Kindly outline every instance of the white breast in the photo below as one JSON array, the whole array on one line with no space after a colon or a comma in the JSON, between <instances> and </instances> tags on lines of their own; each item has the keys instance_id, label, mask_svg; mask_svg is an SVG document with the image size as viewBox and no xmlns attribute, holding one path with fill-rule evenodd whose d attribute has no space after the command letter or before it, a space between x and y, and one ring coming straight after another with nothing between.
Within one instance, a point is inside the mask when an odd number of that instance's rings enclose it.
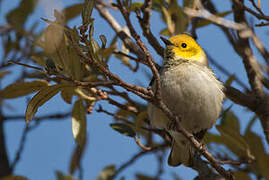
<instances>
[{"instance_id":1,"label":"white breast","mask_svg":"<svg viewBox=\"0 0 269 180\"><path fill-rule=\"evenodd\" d=\"M213 72L205 66L201 66L196 64L190 63L183 63L173 68L167 69L163 69L161 73L161 88L162 98L164 102L172 112L181 117L182 121L181 123L184 128L193 133L198 132L204 129L208 129L212 127L219 115L224 95L222 91L223 87L221 83L214 76ZM166 128L167 126L168 120L165 116L160 110L153 106L149 104L149 114L151 121L152 125L161 128Z\"/></svg>"}]
</instances>

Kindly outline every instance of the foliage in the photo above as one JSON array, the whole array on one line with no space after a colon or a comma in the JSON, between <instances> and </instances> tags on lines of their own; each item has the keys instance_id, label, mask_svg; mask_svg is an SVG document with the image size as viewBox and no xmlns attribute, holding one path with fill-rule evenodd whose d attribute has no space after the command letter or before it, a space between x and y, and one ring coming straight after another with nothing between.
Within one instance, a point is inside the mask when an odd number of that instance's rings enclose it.
<instances>
[{"instance_id":1,"label":"foliage","mask_svg":"<svg viewBox=\"0 0 269 180\"><path fill-rule=\"evenodd\" d=\"M151 127L147 118L147 111L146 100L141 104L141 99L133 98L132 94L136 94L145 100L150 99L148 94L140 95L143 89L138 86L128 84L117 76L108 67L111 59L115 57L121 60L123 66L129 67L130 73L141 73L139 65L144 64L150 68L150 64L144 59L139 59L139 52L141 47L126 19L128 27L120 30L116 29L116 36L108 38L104 35L100 35L99 39L95 39L94 32L103 30L95 29L95 23L100 17L93 17L92 12L95 7L97 11L99 6L104 9L110 7L118 11L121 3L126 10L125 15L136 14L138 21L142 22L141 29L149 31L143 31L144 36L148 39L150 44L159 55L161 54L160 45L156 44L147 27L146 10L153 11L160 15L162 23L165 24L165 28L160 30L160 34L166 36L184 32L191 28L195 35L196 28L206 28L211 24L218 24L207 18L202 19L192 18L185 12L186 8L198 8L196 1L185 1L181 4L175 0L157 0L141 2L134 2L127 0L119 1L115 4L103 4L106 2L88 0L65 8L60 12L54 9L55 20L42 19L48 26L40 32L36 31L35 22L31 25L26 25L38 2L34 0L21 0L17 8L10 11L6 16L7 23L6 28L0 29L0 34L3 39L3 47L2 62L0 68L0 81L12 75L12 68L21 66L22 75L0 90L0 101L2 106L0 113L1 118L6 121L12 119L3 113L7 107L6 103L11 99L22 97L30 98L25 114L25 120L29 127L31 121L38 123L37 113L39 108L59 93L64 102L72 107L71 115L72 123L72 131L76 145L69 167L69 176L57 171L56 176L58 180L67 180L75 179L74 173L81 170L80 168L87 141L87 114L91 114L94 108L98 113L104 113L113 117L113 121L110 125L112 129L124 135L136 139L141 137L147 146L154 147L149 151L159 157L159 153L168 147L169 139L163 131ZM245 120L237 116L232 106L223 110L220 123L216 126L218 133L206 133L204 140L210 151L222 164L228 164L237 179L251 179L251 175L260 178L269 179L268 166L269 168L269 157L259 131L255 132L252 128L255 121L263 116L251 108L257 104L246 106L256 114L249 122L247 128L243 132L240 122ZM100 172L96 180L106 180L115 178L123 170L134 162L136 158L145 154L143 145L138 143L143 150L128 163L121 166L109 165ZM222 12L216 12L213 4L209 1L211 6L204 7L216 17L222 18L228 15L235 14L233 10ZM157 175L153 177L137 173L136 180L159 179L164 170L160 169ZM232 45L239 36L234 39L236 31L228 30L220 26ZM82 22L73 28L68 26L68 21L81 15ZM4 179L26 179L23 177L13 176L14 169L0 176ZM102 108L102 102L102 101L106 101L118 109L114 113ZM238 81L235 75L230 75L225 85L230 87L232 83ZM244 106L243 102L239 102L241 97L231 98L230 104L235 103ZM133 36L137 42L128 47L131 40L125 37ZM161 143L152 136L157 134L164 139ZM250 89L244 89L246 97L251 97ZM117 44L121 39L123 43L120 48ZM160 161L160 168L163 168L164 161ZM219 151L216 147L222 146L226 146ZM234 49L240 55L241 50ZM263 82L269 81L263 76ZM173 179L181 179L175 175ZM264 49L264 58L267 50ZM97 108L96 103L101 107ZM9 62L11 56L12 63ZM260 74L265 74L261 70ZM143 14L143 20L140 14ZM107 39L111 39L110 43Z\"/></svg>"}]
</instances>

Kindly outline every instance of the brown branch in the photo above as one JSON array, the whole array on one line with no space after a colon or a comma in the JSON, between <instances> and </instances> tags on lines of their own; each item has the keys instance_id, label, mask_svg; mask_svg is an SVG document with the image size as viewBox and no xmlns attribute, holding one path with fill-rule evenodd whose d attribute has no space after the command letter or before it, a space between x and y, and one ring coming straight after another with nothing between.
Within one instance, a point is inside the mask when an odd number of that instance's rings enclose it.
<instances>
[{"instance_id":1,"label":"brown branch","mask_svg":"<svg viewBox=\"0 0 269 180\"><path fill-rule=\"evenodd\" d=\"M252 29L247 26L246 21L243 21L243 23L233 22L234 21L225 20L224 18L216 16L203 9L198 10L194 10L189 8L185 8L184 11L187 14L192 17L201 17L211 21L215 24L223 27L240 31L240 33L239 35L243 38L250 38L252 39L254 44L257 48L263 57L267 64L269 64L269 53L266 49L263 44L253 31ZM231 38L229 39L236 51L236 48L240 48Z\"/></svg>"},{"instance_id":2,"label":"brown branch","mask_svg":"<svg viewBox=\"0 0 269 180\"><path fill-rule=\"evenodd\" d=\"M193 135L194 134L189 133L187 130L180 126L180 121L179 117L178 117L172 113L162 101L161 100L158 104L158 106L165 114L171 121L175 123L174 126L175 129L174 130L181 133L189 140L196 150L204 156L210 163L213 168L221 175L227 179L231 179L229 180L235 179L230 171L226 171L224 168L219 165L217 161L211 153L207 151L203 145L199 142L196 139Z\"/></svg>"},{"instance_id":3,"label":"brown branch","mask_svg":"<svg viewBox=\"0 0 269 180\"><path fill-rule=\"evenodd\" d=\"M235 103L248 108L253 111L257 111L257 107L258 103L257 99L253 96L249 95L247 95L238 90L237 89L230 86L225 86L225 88L224 92L227 97L232 101Z\"/></svg>"},{"instance_id":4,"label":"brown branch","mask_svg":"<svg viewBox=\"0 0 269 180\"><path fill-rule=\"evenodd\" d=\"M244 7L242 10L242 7L236 3L234 3L234 10L235 22L229 21L224 19L220 17L217 17L206 11L202 9L198 10L194 10L185 8L185 13L191 16L198 17L202 17L211 21L216 24L227 28L231 28L237 30L237 35L238 33L239 40L234 43L234 48L237 53L242 57L251 87L254 93L253 99L256 98L256 103L254 103L255 107L252 106L251 110L257 114L261 121L266 139L269 144L269 100L263 89L263 82L264 77L256 60L251 50L248 38L252 38L254 44L263 55L261 47L265 49L260 41L251 29L247 26L244 14ZM268 59L265 57L266 62L268 63ZM233 98L234 101L238 100L237 98Z\"/></svg>"},{"instance_id":5,"label":"brown branch","mask_svg":"<svg viewBox=\"0 0 269 180\"><path fill-rule=\"evenodd\" d=\"M47 115L36 117L32 120L36 121L44 121L54 119L63 119L68 117L71 116L71 112L68 112L63 114L61 113L54 114L48 115ZM18 120L25 120L25 115L17 115L15 116L3 116L3 120L5 121Z\"/></svg>"},{"instance_id":6,"label":"brown branch","mask_svg":"<svg viewBox=\"0 0 269 180\"><path fill-rule=\"evenodd\" d=\"M155 63L150 54L144 43L142 41L140 37L136 32L132 24L131 23L129 16L129 13L126 8L122 5L120 0L117 0L118 6L124 18L132 36L136 41L137 45L143 50L146 56L146 60L149 64L149 68L150 67L155 79L156 79L156 90L155 94L157 101L160 101L161 97L161 93L160 88L161 87L160 82L160 76L158 71L155 65Z\"/></svg>"},{"instance_id":7,"label":"brown branch","mask_svg":"<svg viewBox=\"0 0 269 180\"><path fill-rule=\"evenodd\" d=\"M133 42L133 41L124 31L117 21L103 5L101 0L98 0L96 4L96 8L98 11L101 17L103 17L110 25L120 38L123 42L126 47L133 53L142 61L146 59L145 53L141 50L137 44Z\"/></svg>"},{"instance_id":8,"label":"brown branch","mask_svg":"<svg viewBox=\"0 0 269 180\"><path fill-rule=\"evenodd\" d=\"M240 31L238 33L239 40L238 38L238 46L237 44L238 49L235 49L240 56L242 57L245 68L248 76L249 82L254 93L254 95L257 99L258 100L258 104L255 112L256 112L261 121L262 126L268 143L269 143L269 101L268 97L264 91L263 87L262 78L263 77L259 65L255 59L251 50L248 37L244 37ZM242 1L237 1L233 3L234 18L237 23L246 23L246 21L244 11L245 10L242 6L237 3L238 2L242 3ZM255 42L255 35L253 39Z\"/></svg>"},{"instance_id":9,"label":"brown branch","mask_svg":"<svg viewBox=\"0 0 269 180\"><path fill-rule=\"evenodd\" d=\"M140 25L143 31L143 35L147 38L148 42L155 50L159 55L163 57L164 49L159 43L153 34L150 29L150 20L151 14L152 0L145 0L144 4L141 9L143 13L143 17L142 19L138 11L136 11L137 18L138 18Z\"/></svg>"},{"instance_id":10,"label":"brown branch","mask_svg":"<svg viewBox=\"0 0 269 180\"><path fill-rule=\"evenodd\" d=\"M169 146L169 144L165 144L167 143L160 145L150 148L152 149L148 151L142 151L136 154L130 159L124 163L117 169L115 173L111 178L111 180L116 178L118 175L118 174L131 165L137 160L141 157L147 154L162 150Z\"/></svg>"},{"instance_id":11,"label":"brown branch","mask_svg":"<svg viewBox=\"0 0 269 180\"><path fill-rule=\"evenodd\" d=\"M269 22L267 23L262 22L258 24L255 24L256 27L268 26L269 24Z\"/></svg>"},{"instance_id":12,"label":"brown branch","mask_svg":"<svg viewBox=\"0 0 269 180\"><path fill-rule=\"evenodd\" d=\"M252 160L240 161L227 160L223 160L218 162L220 163L218 164L222 164L237 165L238 166L239 165L246 164L250 164L254 162Z\"/></svg>"},{"instance_id":13,"label":"brown branch","mask_svg":"<svg viewBox=\"0 0 269 180\"><path fill-rule=\"evenodd\" d=\"M71 39L72 42L74 47L78 54L82 59L84 63L89 64L91 64L97 67L101 72L112 80L115 84L124 88L128 91L130 91L141 97L146 100L151 101L151 96L152 98L153 94L143 87L138 86L127 83L122 80L116 75L110 72L108 68L109 67L107 67L96 61L92 58L84 54L76 42L75 42Z\"/></svg>"},{"instance_id":14,"label":"brown branch","mask_svg":"<svg viewBox=\"0 0 269 180\"><path fill-rule=\"evenodd\" d=\"M261 9L260 6L260 0L258 0L259 2L258 7L256 4L254 0L249 0L252 4L255 9L262 15L264 15L264 14Z\"/></svg>"},{"instance_id":15,"label":"brown branch","mask_svg":"<svg viewBox=\"0 0 269 180\"><path fill-rule=\"evenodd\" d=\"M70 112L68 113L63 114L59 113L60 114L47 115L34 118L35 122L35 124L31 126L30 127L27 123L25 126L20 142L19 147L16 153L14 160L11 164L11 168L13 172L17 164L21 158L21 155L24 149L26 141L27 136L30 131L34 129L39 125L41 121L50 119L63 119L72 115L71 114ZM16 116L5 116L4 119L7 120L21 119L24 120L25 116L23 115L21 115Z\"/></svg>"},{"instance_id":16,"label":"brown branch","mask_svg":"<svg viewBox=\"0 0 269 180\"><path fill-rule=\"evenodd\" d=\"M259 19L263 19L269 21L269 16L266 16L262 13L260 13L260 14L245 6L241 0L232 0L235 5L248 12L253 15L257 18Z\"/></svg>"},{"instance_id":17,"label":"brown branch","mask_svg":"<svg viewBox=\"0 0 269 180\"><path fill-rule=\"evenodd\" d=\"M147 99L147 101L151 101L164 112L169 119L176 124L176 131L181 132L184 136L190 140L195 148L202 154L206 157L212 166L213 167L224 177L228 179L233 179L233 177L231 173L220 166L219 165L214 157L204 148L202 146L194 137L194 136L183 128L184 127L179 126L179 117L175 116L167 107L163 102L161 98L160 85L160 79L157 68L156 68L153 60L145 45L141 40L139 35L136 32L130 21L129 17L129 13L125 7L124 8L120 1L121 0L117 0L118 5L117 6L120 10L125 20L133 38L135 39L138 46L143 50L146 55L146 59L149 63L149 65L154 75L156 84L156 92L153 100L151 95L151 98ZM103 69L97 64L92 60L87 58L83 53L79 52L77 48L75 47L79 53L80 56L87 60L86 62L93 64L100 68L101 71L111 79L115 79L112 74ZM122 82L118 79L116 79L117 83L118 83ZM130 90L131 91L137 94L137 92ZM151 92L150 89L149 92ZM142 93L144 92L139 92Z\"/></svg>"},{"instance_id":18,"label":"brown branch","mask_svg":"<svg viewBox=\"0 0 269 180\"><path fill-rule=\"evenodd\" d=\"M0 158L0 179L5 176L7 176L11 174L12 173L12 169L10 165L10 163L8 157L6 145L6 139L4 129L4 121L2 119L2 110L0 110Z\"/></svg>"}]
</instances>

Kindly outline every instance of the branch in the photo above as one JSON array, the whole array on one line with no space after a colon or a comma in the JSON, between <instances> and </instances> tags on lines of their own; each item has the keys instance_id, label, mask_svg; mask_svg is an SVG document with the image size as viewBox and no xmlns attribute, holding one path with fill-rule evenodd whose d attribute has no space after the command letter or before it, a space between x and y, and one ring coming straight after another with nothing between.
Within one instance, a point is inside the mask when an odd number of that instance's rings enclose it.
<instances>
[{"instance_id":1,"label":"branch","mask_svg":"<svg viewBox=\"0 0 269 180\"><path fill-rule=\"evenodd\" d=\"M146 61L148 62L149 66L150 67L155 79L156 79L156 92L155 94L157 101L160 101L161 97L161 93L160 88L161 88L160 81L160 76L158 70L155 65L155 63L151 56L151 55L145 45L140 38L140 37L136 32L132 24L131 23L129 16L129 13L126 8L122 5L120 0L117 0L118 6L124 18L132 36L136 41L137 45L143 50L146 56Z\"/></svg>"},{"instance_id":2,"label":"branch","mask_svg":"<svg viewBox=\"0 0 269 180\"><path fill-rule=\"evenodd\" d=\"M142 61L146 58L145 54L144 53L132 40L124 31L117 21L103 5L101 0L98 0L96 4L96 8L98 11L101 17L103 17L110 25L120 38L123 41L124 45Z\"/></svg>"},{"instance_id":3,"label":"branch","mask_svg":"<svg viewBox=\"0 0 269 180\"><path fill-rule=\"evenodd\" d=\"M263 78L261 70L258 63L253 55L249 42L248 37L243 36L242 33L238 32L238 46L237 44L238 49L236 49L237 53L242 57L245 68L248 76L249 82L254 93L254 95L258 100L258 104L256 112L260 119L263 127L264 133L266 137L267 141L268 144L269 142L269 101L268 97L264 91L263 86L262 80ZM245 9L241 7L238 3L234 3L233 5L234 17L235 21L241 23L246 23L246 21L244 11ZM252 35L254 42L257 36L253 36Z\"/></svg>"},{"instance_id":4,"label":"branch","mask_svg":"<svg viewBox=\"0 0 269 180\"><path fill-rule=\"evenodd\" d=\"M242 23L238 23L224 19L224 18L216 16L203 9L195 10L189 8L185 8L184 11L186 14L192 17L201 17L210 21L215 24L223 27L240 31L240 36L244 36L244 38L250 38L252 39L254 44L257 48L263 57L267 64L269 64L269 53L265 48L263 44L253 31L252 29L247 26L247 25ZM233 43L235 49L238 45L231 41L233 40L229 39L232 45Z\"/></svg>"},{"instance_id":5,"label":"branch","mask_svg":"<svg viewBox=\"0 0 269 180\"><path fill-rule=\"evenodd\" d=\"M19 147L16 153L14 160L11 164L10 168L14 171L16 166L21 158L21 155L24 149L26 141L27 136L30 131L34 129L40 124L41 120L56 119L63 119L70 116L71 114L71 112L64 114L57 114L41 116L36 118L34 118L35 122L35 124L31 126L30 126L27 124L26 124L24 129L23 132L20 142ZM20 116L20 115L16 116L5 116L4 118L5 120L16 119L24 119L25 117L24 115Z\"/></svg>"},{"instance_id":6,"label":"branch","mask_svg":"<svg viewBox=\"0 0 269 180\"><path fill-rule=\"evenodd\" d=\"M71 116L71 112L67 112L69 113L59 113L55 114L47 115L36 117L32 120L39 121L44 121L54 119L63 119L68 117ZM16 120L23 120L25 119L25 115L18 115L14 116L3 116L3 120L5 121Z\"/></svg>"},{"instance_id":7,"label":"branch","mask_svg":"<svg viewBox=\"0 0 269 180\"><path fill-rule=\"evenodd\" d=\"M150 20L151 14L152 0L145 0L144 4L141 9L143 13L143 17L142 19L138 11L136 11L137 18L138 18L140 25L143 31L143 35L147 38L148 42L155 50L159 55L163 57L164 49L159 43L153 34L150 29Z\"/></svg>"},{"instance_id":8,"label":"branch","mask_svg":"<svg viewBox=\"0 0 269 180\"><path fill-rule=\"evenodd\" d=\"M118 174L131 165L137 160L141 157L147 154L162 150L169 146L168 144L164 144L156 146L152 148L150 149L152 150L146 151L142 151L133 156L132 158L124 163L117 169L115 173L111 178L111 180L116 178L118 175Z\"/></svg>"},{"instance_id":9,"label":"branch","mask_svg":"<svg viewBox=\"0 0 269 180\"><path fill-rule=\"evenodd\" d=\"M120 0L117 0L118 5L117 6L121 12L131 33L132 37L136 40L137 45L143 50L146 55L146 59L152 71L155 78L156 86L156 91L154 96L151 96L152 91L148 89L148 92L144 91L137 91L132 88L137 86L132 87L127 84L123 82L119 78L114 76L107 68L95 62L94 59L90 58L83 54L77 45L75 45L75 49L77 50L79 55L85 60L85 63L89 63L97 66L101 72L107 76L113 81L114 81L128 90L138 95L148 101L151 102L161 109L164 113L170 120L176 124L176 131L181 132L184 136L190 140L193 145L199 152L205 156L213 167L224 177L228 179L234 179L231 173L223 168L219 165L214 157L195 139L193 135L184 129L183 127L179 126L179 117L175 116L167 107L163 102L161 98L160 85L160 77L158 71L150 54L145 45L141 40L139 35L136 32L130 21L129 17L129 13L125 7L123 7ZM146 94L151 95L145 98Z\"/></svg>"},{"instance_id":10,"label":"branch","mask_svg":"<svg viewBox=\"0 0 269 180\"><path fill-rule=\"evenodd\" d=\"M243 4L241 0L232 0L234 4L235 5L248 12L253 15L257 18L259 19L263 19L269 21L269 16L266 16L260 11L259 10L260 14L247 7Z\"/></svg>"}]
</instances>

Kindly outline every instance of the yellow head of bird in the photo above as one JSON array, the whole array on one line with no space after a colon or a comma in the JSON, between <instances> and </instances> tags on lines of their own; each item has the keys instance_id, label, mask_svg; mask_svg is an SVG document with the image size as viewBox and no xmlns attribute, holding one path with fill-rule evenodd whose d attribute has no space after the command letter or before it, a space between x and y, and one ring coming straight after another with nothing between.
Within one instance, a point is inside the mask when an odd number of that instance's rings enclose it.
<instances>
[{"instance_id":1,"label":"yellow head of bird","mask_svg":"<svg viewBox=\"0 0 269 180\"><path fill-rule=\"evenodd\" d=\"M173 36L167 40L167 39L161 37L162 41L163 40L167 47L166 50L166 56L170 57L169 58L168 60L186 60L191 62L198 63L205 65L207 65L207 59L205 53L198 43L189 35L187 34L178 34L180 35Z\"/></svg>"}]
</instances>

